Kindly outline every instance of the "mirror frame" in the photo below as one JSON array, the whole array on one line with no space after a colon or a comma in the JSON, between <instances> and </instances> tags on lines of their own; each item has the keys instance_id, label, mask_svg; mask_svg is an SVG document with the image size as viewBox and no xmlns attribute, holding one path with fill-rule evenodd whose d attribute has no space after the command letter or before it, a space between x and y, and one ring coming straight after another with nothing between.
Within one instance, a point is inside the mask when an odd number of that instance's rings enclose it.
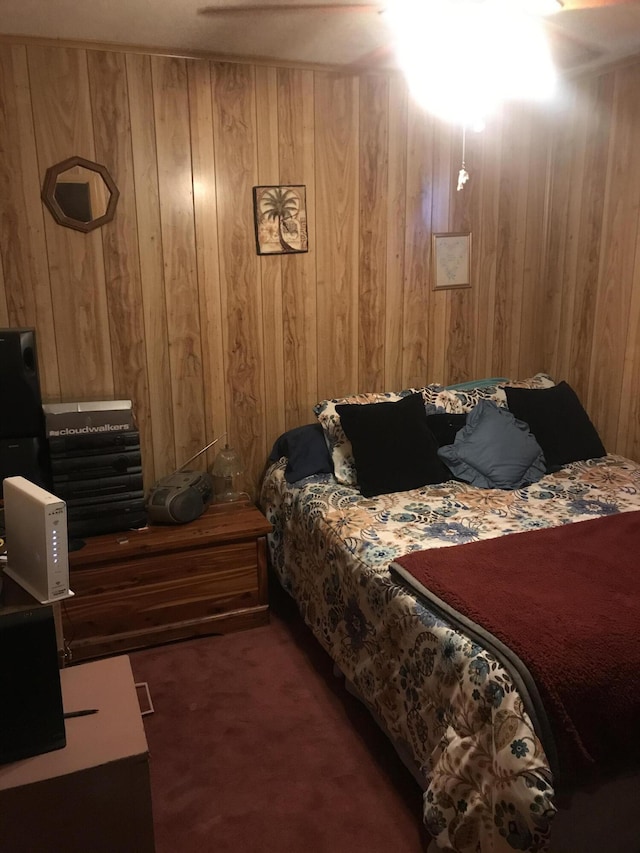
<instances>
[{"instance_id":1,"label":"mirror frame","mask_svg":"<svg viewBox=\"0 0 640 853\"><path fill-rule=\"evenodd\" d=\"M56 222L61 225L86 233L105 224L113 219L119 195L119 191L106 167L102 165L79 156L73 156L48 168L45 174L41 196ZM58 176L74 166L80 166L97 173L101 176L110 192L109 200L104 214L89 221L85 222L66 216L55 197L55 190Z\"/></svg>"}]
</instances>

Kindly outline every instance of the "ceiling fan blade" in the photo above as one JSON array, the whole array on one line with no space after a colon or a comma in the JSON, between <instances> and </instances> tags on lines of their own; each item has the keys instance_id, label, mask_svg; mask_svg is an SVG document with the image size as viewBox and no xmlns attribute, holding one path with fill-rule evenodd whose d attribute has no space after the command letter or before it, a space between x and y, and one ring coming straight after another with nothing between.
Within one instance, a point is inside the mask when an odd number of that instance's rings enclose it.
<instances>
[{"instance_id":1,"label":"ceiling fan blade","mask_svg":"<svg viewBox=\"0 0 640 853\"><path fill-rule=\"evenodd\" d=\"M568 11L617 6L627 5L638 1L636 0L557 0L562 7L562 11Z\"/></svg>"},{"instance_id":2,"label":"ceiling fan blade","mask_svg":"<svg viewBox=\"0 0 640 853\"><path fill-rule=\"evenodd\" d=\"M305 4L289 3L287 4L245 4L230 6L209 6L198 9L199 13L212 15L217 14L249 13L298 12L320 11L327 12L364 12L368 13L381 11L381 6L377 4L344 3L336 4L325 3Z\"/></svg>"}]
</instances>

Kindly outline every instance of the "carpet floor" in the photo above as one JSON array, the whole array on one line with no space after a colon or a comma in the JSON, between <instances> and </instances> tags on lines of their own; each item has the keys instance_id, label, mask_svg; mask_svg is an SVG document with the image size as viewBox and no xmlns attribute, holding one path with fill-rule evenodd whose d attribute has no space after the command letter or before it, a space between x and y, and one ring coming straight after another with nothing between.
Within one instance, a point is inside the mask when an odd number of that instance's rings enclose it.
<instances>
[{"instance_id":1,"label":"carpet floor","mask_svg":"<svg viewBox=\"0 0 640 853\"><path fill-rule=\"evenodd\" d=\"M361 853L422 853L427 846L422 823L422 797L418 787L364 707L346 691L341 680L333 675L331 661L314 639L285 593L273 590L270 625L233 634L201 638L148 649L129 654L136 681L147 681L155 711L143 718L150 752L151 781L157 853L255 853Z\"/></svg>"}]
</instances>

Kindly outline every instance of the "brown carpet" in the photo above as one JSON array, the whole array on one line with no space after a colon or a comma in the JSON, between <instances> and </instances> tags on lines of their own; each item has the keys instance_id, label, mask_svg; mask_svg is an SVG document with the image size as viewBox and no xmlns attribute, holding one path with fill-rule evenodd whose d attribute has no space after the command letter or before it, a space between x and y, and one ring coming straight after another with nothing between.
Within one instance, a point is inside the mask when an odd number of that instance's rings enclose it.
<instances>
[{"instance_id":1,"label":"brown carpet","mask_svg":"<svg viewBox=\"0 0 640 853\"><path fill-rule=\"evenodd\" d=\"M157 853L227 852L358 853L421 853L425 848L421 792L363 706L346 692L341 681L333 676L331 661L314 639L283 592L273 591L271 625L228 635L195 639L130 654L135 681L148 681L155 712L144 719L149 747Z\"/></svg>"}]
</instances>

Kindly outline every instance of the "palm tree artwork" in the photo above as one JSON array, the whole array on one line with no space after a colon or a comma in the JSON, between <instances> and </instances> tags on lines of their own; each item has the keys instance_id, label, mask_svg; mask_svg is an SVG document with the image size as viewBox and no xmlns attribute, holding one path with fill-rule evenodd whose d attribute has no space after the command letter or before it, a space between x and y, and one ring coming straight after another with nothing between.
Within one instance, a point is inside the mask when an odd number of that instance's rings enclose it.
<instances>
[{"instance_id":1,"label":"palm tree artwork","mask_svg":"<svg viewBox=\"0 0 640 853\"><path fill-rule=\"evenodd\" d=\"M258 254L277 254L307 252L308 247L306 213L306 187L292 185L288 186L254 186L254 206L257 248Z\"/></svg>"}]
</instances>

